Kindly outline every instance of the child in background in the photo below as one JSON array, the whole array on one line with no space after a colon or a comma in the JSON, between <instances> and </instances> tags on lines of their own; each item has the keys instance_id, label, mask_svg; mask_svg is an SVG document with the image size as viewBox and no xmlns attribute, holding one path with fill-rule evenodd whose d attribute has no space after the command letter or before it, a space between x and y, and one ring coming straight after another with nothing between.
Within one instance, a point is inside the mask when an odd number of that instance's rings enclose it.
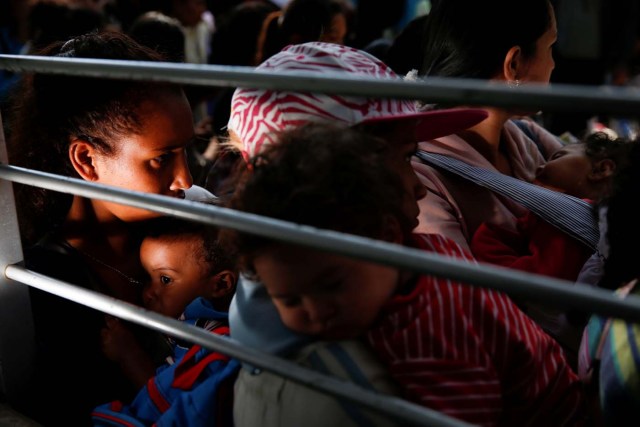
<instances>
[{"instance_id":1,"label":"child in background","mask_svg":"<svg viewBox=\"0 0 640 427\"><path fill-rule=\"evenodd\" d=\"M293 331L318 339L338 340L366 336L369 344L402 388L407 399L469 422L487 425L512 425L524 421L533 425L566 425L581 419L582 392L579 381L568 365L559 346L502 294L410 272L226 230L227 238L238 251L243 270L261 281L275 305L284 324ZM231 202L232 208L252 213L411 246L426 251L471 261L471 257L455 243L436 235L411 235L412 222L402 205L408 191L385 157L388 147L385 142L354 130L326 125L306 125L281 133L280 142L264 148L244 175Z\"/></svg>"},{"instance_id":2,"label":"child in background","mask_svg":"<svg viewBox=\"0 0 640 427\"><path fill-rule=\"evenodd\" d=\"M482 224L475 233L471 243L471 249L477 260L503 266L571 281L575 281L583 265L592 253L591 249L538 217L532 212L518 219L516 232L488 223ZM626 140L620 139L612 140L602 133L589 135L583 142L566 145L552 154L548 162L537 170L535 183L548 188L597 204L606 198L611 190L613 174L626 160L629 144Z\"/></svg>"},{"instance_id":3,"label":"child in background","mask_svg":"<svg viewBox=\"0 0 640 427\"><path fill-rule=\"evenodd\" d=\"M110 319L102 335L103 348L108 357L117 362L137 386L144 386L130 405L115 402L97 407L93 414L94 425L146 425L172 422L181 425L232 425L231 417L232 405L231 395L238 364L224 355L169 338L174 354L155 372L126 326L117 319ZM143 295L144 304L146 308L169 317L173 317L216 334L229 336L228 310L237 279L233 259L218 245L217 230L202 225L169 218L160 218L153 223L151 231L143 241L140 250L141 262L149 277Z\"/></svg>"}]
</instances>

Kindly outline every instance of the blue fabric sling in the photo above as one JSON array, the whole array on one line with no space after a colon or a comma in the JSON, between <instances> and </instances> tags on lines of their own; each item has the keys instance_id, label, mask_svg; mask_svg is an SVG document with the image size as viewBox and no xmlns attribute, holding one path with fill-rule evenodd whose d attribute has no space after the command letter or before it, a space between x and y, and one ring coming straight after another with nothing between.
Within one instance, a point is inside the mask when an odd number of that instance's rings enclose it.
<instances>
[{"instance_id":1,"label":"blue fabric sling","mask_svg":"<svg viewBox=\"0 0 640 427\"><path fill-rule=\"evenodd\" d=\"M585 244L595 251L599 240L599 230L597 220L594 215L592 205L578 198L544 188L500 173L473 166L448 156L419 150L416 155L423 163L441 170L450 172L519 203L547 222Z\"/></svg>"}]
</instances>

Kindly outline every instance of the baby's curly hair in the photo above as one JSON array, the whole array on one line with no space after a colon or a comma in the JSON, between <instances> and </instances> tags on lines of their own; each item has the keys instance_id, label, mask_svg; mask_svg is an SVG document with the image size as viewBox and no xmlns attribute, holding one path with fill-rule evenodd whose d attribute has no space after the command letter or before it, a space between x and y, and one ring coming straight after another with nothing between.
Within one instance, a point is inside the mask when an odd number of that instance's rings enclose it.
<instances>
[{"instance_id":1,"label":"baby's curly hair","mask_svg":"<svg viewBox=\"0 0 640 427\"><path fill-rule=\"evenodd\" d=\"M585 145L585 153L589 159L593 162L605 159L609 159L615 162L617 169L624 168L628 162L629 156L633 143L627 139L621 138L611 139L606 133L600 132L596 132L586 137L583 142Z\"/></svg>"},{"instance_id":2,"label":"baby's curly hair","mask_svg":"<svg viewBox=\"0 0 640 427\"><path fill-rule=\"evenodd\" d=\"M411 230L410 221L402 211L402 202L405 191L399 178L388 167L384 159L388 149L387 143L357 130L341 126L324 124L307 124L298 128L282 132L278 136L278 143L267 146L262 153L251 160L248 168L239 176L235 194L228 203L230 208L246 212L306 225L374 238L381 238L390 217L396 218L404 235L408 236ZM245 273L254 274L253 261L258 252L274 243L268 239L231 230L222 230L222 242L239 255L240 267Z\"/></svg>"},{"instance_id":3,"label":"baby's curly hair","mask_svg":"<svg viewBox=\"0 0 640 427\"><path fill-rule=\"evenodd\" d=\"M200 262L207 270L208 274L212 276L224 270L236 271L236 260L234 254L222 246L219 240L219 228L200 223L172 217L159 217L151 220L144 224L144 234L148 237L162 240L169 243L173 242L190 241L194 242L194 249ZM205 203L213 205L219 204L213 201Z\"/></svg>"}]
</instances>

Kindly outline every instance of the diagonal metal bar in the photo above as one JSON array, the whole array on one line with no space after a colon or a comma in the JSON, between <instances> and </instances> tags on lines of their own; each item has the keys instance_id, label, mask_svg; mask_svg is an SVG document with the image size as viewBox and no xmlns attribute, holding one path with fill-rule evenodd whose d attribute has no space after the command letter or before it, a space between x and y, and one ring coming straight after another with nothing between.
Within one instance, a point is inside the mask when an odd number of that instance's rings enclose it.
<instances>
[{"instance_id":1,"label":"diagonal metal bar","mask_svg":"<svg viewBox=\"0 0 640 427\"><path fill-rule=\"evenodd\" d=\"M436 412L408 402L398 398L369 391L349 382L330 377L302 367L282 359L242 345L230 339L212 334L202 329L93 291L69 284L34 272L16 265L9 265L5 270L5 277L42 290L120 318L201 346L210 350L217 351L237 359L319 391L336 396L411 425L442 427L463 427L471 425Z\"/></svg>"},{"instance_id":2,"label":"diagonal metal bar","mask_svg":"<svg viewBox=\"0 0 640 427\"><path fill-rule=\"evenodd\" d=\"M33 72L79 76L165 82L194 85L229 87L258 87L263 89L314 92L345 95L421 100L430 103L449 105L516 107L554 111L581 111L595 113L615 113L626 116L640 113L640 90L630 88L577 86L573 85L525 85L515 88L502 84L477 80L453 78L432 78L416 81L368 78L335 73L329 73L257 71L250 67L240 67L131 61L48 57L13 55L0 55L0 69L18 72Z\"/></svg>"},{"instance_id":3,"label":"diagonal metal bar","mask_svg":"<svg viewBox=\"0 0 640 427\"><path fill-rule=\"evenodd\" d=\"M119 203L221 227L227 227L273 239L315 248L417 272L460 281L466 283L503 292L517 298L521 298L548 306L569 309L575 309L640 323L640 296L629 296L622 300L606 290L585 286L574 287L574 283L492 266L471 264L439 255L371 239L325 230L195 202L180 200L158 195L136 192L12 166L0 165L0 178L57 191Z\"/></svg>"}]
</instances>

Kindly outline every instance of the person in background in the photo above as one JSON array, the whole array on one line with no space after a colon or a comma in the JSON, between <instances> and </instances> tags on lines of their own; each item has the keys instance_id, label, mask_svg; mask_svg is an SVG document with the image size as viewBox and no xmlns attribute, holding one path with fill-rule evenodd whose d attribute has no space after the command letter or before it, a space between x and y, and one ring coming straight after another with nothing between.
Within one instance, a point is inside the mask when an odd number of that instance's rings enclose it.
<instances>
[{"instance_id":1,"label":"person in background","mask_svg":"<svg viewBox=\"0 0 640 427\"><path fill-rule=\"evenodd\" d=\"M258 63L262 62L278 52L287 45L294 44L299 44L316 41L339 44L344 44L348 31L347 27L349 11L348 5L342 0L291 0L281 12L275 12L267 16L263 24L263 29L258 42Z\"/></svg>"},{"instance_id":2,"label":"person in background","mask_svg":"<svg viewBox=\"0 0 640 427\"><path fill-rule=\"evenodd\" d=\"M137 42L161 54L166 61L180 63L185 61L185 37L180 26L180 22L175 19L156 11L152 11L144 14L136 19L129 30L128 34Z\"/></svg>"},{"instance_id":3,"label":"person in background","mask_svg":"<svg viewBox=\"0 0 640 427\"><path fill-rule=\"evenodd\" d=\"M556 27L553 9L548 0L522 0L515 3L509 0L491 0L479 2L474 0L448 0L434 4L426 23L423 63L420 74L428 78L432 76L482 79L510 84L516 92L519 85L527 83L547 84L554 66L552 48L556 40ZM513 118L527 114L522 110L487 107L488 119L469 129L456 134L420 143L420 150L446 155L471 165L507 175L529 182L534 180L537 168L562 145L557 138L529 120L514 122ZM527 210L520 205L459 177L448 174L416 161L414 167L431 196L420 201L420 223L417 232L442 234L467 248L477 228L484 222L514 230L518 220Z\"/></svg>"}]
</instances>

